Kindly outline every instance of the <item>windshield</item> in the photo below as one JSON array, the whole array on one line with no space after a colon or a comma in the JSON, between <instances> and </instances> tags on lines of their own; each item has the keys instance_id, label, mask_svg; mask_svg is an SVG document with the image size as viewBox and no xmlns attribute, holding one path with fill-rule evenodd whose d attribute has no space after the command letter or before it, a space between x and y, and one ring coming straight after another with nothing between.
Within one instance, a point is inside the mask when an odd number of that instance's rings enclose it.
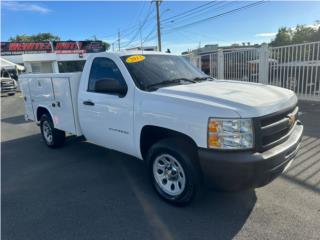
<instances>
[{"instance_id":1,"label":"windshield","mask_svg":"<svg viewBox=\"0 0 320 240\"><path fill-rule=\"evenodd\" d=\"M136 84L140 89L145 90L151 90L151 87L156 87L155 89L173 84L191 84L199 80L208 78L208 76L203 73L195 67L182 57L178 56L170 55L151 55L139 55L125 56L121 57L127 68L134 80Z\"/></svg>"}]
</instances>

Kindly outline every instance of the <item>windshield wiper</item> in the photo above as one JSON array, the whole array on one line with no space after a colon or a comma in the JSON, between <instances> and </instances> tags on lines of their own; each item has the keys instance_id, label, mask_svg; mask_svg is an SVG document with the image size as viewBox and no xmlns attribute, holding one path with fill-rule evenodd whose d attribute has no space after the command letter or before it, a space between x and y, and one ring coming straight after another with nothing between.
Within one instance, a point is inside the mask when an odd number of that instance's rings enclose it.
<instances>
[{"instance_id":1,"label":"windshield wiper","mask_svg":"<svg viewBox=\"0 0 320 240\"><path fill-rule=\"evenodd\" d=\"M215 80L215 78L208 76L206 77L197 77L192 80L197 81L203 81L211 79L209 80L213 81L211 80Z\"/></svg>"},{"instance_id":2,"label":"windshield wiper","mask_svg":"<svg viewBox=\"0 0 320 240\"><path fill-rule=\"evenodd\" d=\"M175 84L179 84L183 81L191 82L192 83L196 83L196 81L194 80L189 79L185 78L177 78L175 79L167 80L161 81L161 82L148 85L147 88L148 89L158 86L165 85Z\"/></svg>"}]
</instances>

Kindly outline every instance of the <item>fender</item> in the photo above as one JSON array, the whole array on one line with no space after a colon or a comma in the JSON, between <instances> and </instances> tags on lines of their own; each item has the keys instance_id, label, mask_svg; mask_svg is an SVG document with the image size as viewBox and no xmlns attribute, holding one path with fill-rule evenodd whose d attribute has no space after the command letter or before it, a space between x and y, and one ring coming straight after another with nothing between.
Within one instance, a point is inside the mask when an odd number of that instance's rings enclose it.
<instances>
[{"instance_id":1,"label":"fender","mask_svg":"<svg viewBox=\"0 0 320 240\"><path fill-rule=\"evenodd\" d=\"M42 104L39 104L36 108L35 117L36 115L36 123L39 127L40 123L40 117L41 117L40 115L38 119L38 112L39 108L44 108L50 115L53 121L53 125L55 126L55 121L54 116L52 112L49 107Z\"/></svg>"},{"instance_id":2,"label":"fender","mask_svg":"<svg viewBox=\"0 0 320 240\"><path fill-rule=\"evenodd\" d=\"M141 159L144 159L149 148L155 143L160 140L164 138L177 138L184 139L189 142L192 146L197 147L197 145L193 138L189 135L171 128L156 126L157 125L147 124L149 125L145 125L140 129L139 140L140 140L136 147L140 147L136 151L141 154L137 156L137 157Z\"/></svg>"}]
</instances>

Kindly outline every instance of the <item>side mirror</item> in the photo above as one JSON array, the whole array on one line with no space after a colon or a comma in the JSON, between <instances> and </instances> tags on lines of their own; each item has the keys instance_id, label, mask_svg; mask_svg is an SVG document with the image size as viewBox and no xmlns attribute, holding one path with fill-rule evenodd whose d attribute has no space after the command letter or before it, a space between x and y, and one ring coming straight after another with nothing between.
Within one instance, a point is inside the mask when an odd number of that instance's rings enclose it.
<instances>
[{"instance_id":1,"label":"side mirror","mask_svg":"<svg viewBox=\"0 0 320 240\"><path fill-rule=\"evenodd\" d=\"M116 80L112 78L106 78L98 80L95 83L95 92L105 93L110 94L119 95L117 96L122 97L126 95L127 91L127 86L124 85L120 83Z\"/></svg>"}]
</instances>

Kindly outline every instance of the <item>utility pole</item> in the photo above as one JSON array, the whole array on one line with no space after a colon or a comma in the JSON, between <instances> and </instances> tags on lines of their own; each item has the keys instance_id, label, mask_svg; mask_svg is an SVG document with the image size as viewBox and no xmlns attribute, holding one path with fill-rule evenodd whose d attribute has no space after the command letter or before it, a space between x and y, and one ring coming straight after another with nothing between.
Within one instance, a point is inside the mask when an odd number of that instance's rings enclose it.
<instances>
[{"instance_id":1,"label":"utility pole","mask_svg":"<svg viewBox=\"0 0 320 240\"><path fill-rule=\"evenodd\" d=\"M118 51L120 51L120 29L118 32Z\"/></svg>"},{"instance_id":2,"label":"utility pole","mask_svg":"<svg viewBox=\"0 0 320 240\"><path fill-rule=\"evenodd\" d=\"M114 53L114 41L112 44L112 50Z\"/></svg>"},{"instance_id":3,"label":"utility pole","mask_svg":"<svg viewBox=\"0 0 320 240\"><path fill-rule=\"evenodd\" d=\"M162 52L161 51L161 37L160 22L160 6L161 0L155 0L156 4L156 9L157 15L156 13L157 21L157 28L158 44L158 51Z\"/></svg>"},{"instance_id":4,"label":"utility pole","mask_svg":"<svg viewBox=\"0 0 320 240\"><path fill-rule=\"evenodd\" d=\"M139 26L140 36L140 47L143 54L143 49L142 34L142 27L141 22L139 22Z\"/></svg>"}]
</instances>

